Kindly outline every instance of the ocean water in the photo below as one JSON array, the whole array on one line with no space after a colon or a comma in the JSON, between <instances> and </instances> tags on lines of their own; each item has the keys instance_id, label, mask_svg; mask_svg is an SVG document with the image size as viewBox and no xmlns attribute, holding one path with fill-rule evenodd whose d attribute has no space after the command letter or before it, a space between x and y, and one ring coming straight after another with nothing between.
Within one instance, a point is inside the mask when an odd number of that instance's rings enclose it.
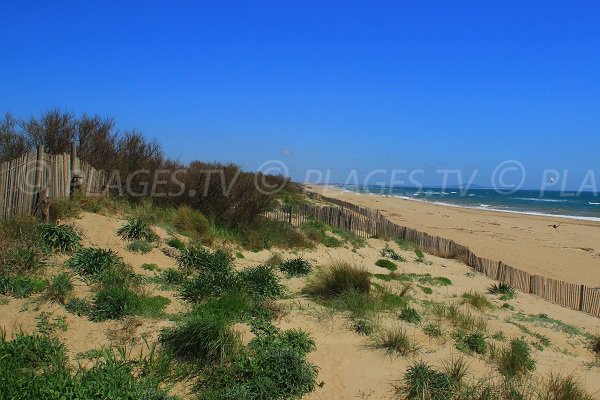
<instances>
[{"instance_id":1,"label":"ocean water","mask_svg":"<svg viewBox=\"0 0 600 400\"><path fill-rule=\"evenodd\" d=\"M434 187L418 189L419 188L374 186L341 185L337 188L348 191L377 195L393 196L413 200L429 202L445 205L461 207L494 210L504 212L520 213L561 217L596 221L600 221L600 194L591 192L584 192L580 193L572 192L547 191L542 194L540 191L520 190L512 194L502 194L492 189L474 188L467 189L447 188L443 189Z\"/></svg>"}]
</instances>

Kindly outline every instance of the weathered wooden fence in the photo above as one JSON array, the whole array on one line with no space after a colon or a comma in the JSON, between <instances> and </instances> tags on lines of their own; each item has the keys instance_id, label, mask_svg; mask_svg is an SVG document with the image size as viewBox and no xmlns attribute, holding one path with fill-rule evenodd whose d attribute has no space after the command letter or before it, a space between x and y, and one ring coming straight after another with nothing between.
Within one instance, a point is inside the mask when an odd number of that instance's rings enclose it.
<instances>
[{"instance_id":1,"label":"weathered wooden fence","mask_svg":"<svg viewBox=\"0 0 600 400\"><path fill-rule=\"evenodd\" d=\"M323 221L335 228L346 230L364 238L377 236L386 238L410 240L427 253L440 257L460 260L475 270L491 278L510 285L523 292L534 294L554 303L595 316L600 318L600 289L587 287L583 285L566 282L531 274L501 262L480 257L475 254L467 247L452 240L432 235L395 224L376 210L365 208L337 199L327 197L317 193L309 192L311 198L333 204L336 206L322 206L305 204L295 207L281 209L268 213L268 217L281 221L287 221L295 226L299 226L311 220Z\"/></svg>"},{"instance_id":2,"label":"weathered wooden fence","mask_svg":"<svg viewBox=\"0 0 600 400\"><path fill-rule=\"evenodd\" d=\"M48 199L57 199L69 197L74 177L81 180L79 189L87 195L101 193L106 183L106 173L91 166L77 157L75 145L70 152L56 155L46 154L42 145L36 149L28 152L13 160L5 162L0 165L0 208L2 221L17 216L23 216L32 215L36 209L41 191L46 188Z\"/></svg>"}]
</instances>

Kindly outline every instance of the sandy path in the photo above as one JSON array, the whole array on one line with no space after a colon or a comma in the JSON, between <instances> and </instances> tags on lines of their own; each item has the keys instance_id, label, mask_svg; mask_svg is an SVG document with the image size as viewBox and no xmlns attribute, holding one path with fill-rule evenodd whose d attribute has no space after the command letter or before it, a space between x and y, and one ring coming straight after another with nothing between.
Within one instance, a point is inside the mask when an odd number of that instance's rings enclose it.
<instances>
[{"instance_id":1,"label":"sandy path","mask_svg":"<svg viewBox=\"0 0 600 400\"><path fill-rule=\"evenodd\" d=\"M571 219L544 217L451 207L396 198L345 192L331 187L310 186L311 189L325 195L379 210L393 222L432 234L451 239L467 246L479 256L502 261L514 267L536 274L575 283L582 283L594 287L600 286L600 222L583 221ZM548 224L562 224L558 230L548 226Z\"/></svg>"}]
</instances>

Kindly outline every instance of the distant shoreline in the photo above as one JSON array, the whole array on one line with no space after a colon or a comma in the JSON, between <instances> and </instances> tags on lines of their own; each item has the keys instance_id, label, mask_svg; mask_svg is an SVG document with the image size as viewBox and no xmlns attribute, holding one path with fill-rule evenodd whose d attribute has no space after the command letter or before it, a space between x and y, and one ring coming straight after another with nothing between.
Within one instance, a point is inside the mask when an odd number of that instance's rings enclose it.
<instances>
[{"instance_id":1,"label":"distant shoreline","mask_svg":"<svg viewBox=\"0 0 600 400\"><path fill-rule=\"evenodd\" d=\"M344 191L335 187L314 186L307 185L310 190L364 207L377 209L395 223L434 235L450 239L467 246L479 256L502 261L510 265L531 273L575 283L585 280L590 287L600 287L600 221L531 214L481 208L438 204L431 201L393 196L359 194L351 191ZM556 230L552 225L560 225Z\"/></svg>"}]
</instances>

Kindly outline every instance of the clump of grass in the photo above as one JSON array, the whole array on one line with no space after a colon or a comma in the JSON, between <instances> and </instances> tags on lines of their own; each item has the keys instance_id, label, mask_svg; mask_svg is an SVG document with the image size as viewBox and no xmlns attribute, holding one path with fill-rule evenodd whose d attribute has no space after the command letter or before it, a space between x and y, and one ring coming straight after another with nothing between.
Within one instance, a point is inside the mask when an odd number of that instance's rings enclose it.
<instances>
[{"instance_id":1,"label":"clump of grass","mask_svg":"<svg viewBox=\"0 0 600 400\"><path fill-rule=\"evenodd\" d=\"M584 388L582 388L581 384L573 375L564 376L557 374L550 374L543 384L544 388L547 392L547 397L543 398L546 400L593 400L594 398L591 394L587 393Z\"/></svg>"},{"instance_id":2,"label":"clump of grass","mask_svg":"<svg viewBox=\"0 0 600 400\"><path fill-rule=\"evenodd\" d=\"M152 242L156 241L158 237L147 223L140 217L133 217L128 220L129 221L117 230L117 234L122 238L126 240L142 240Z\"/></svg>"},{"instance_id":3,"label":"clump of grass","mask_svg":"<svg viewBox=\"0 0 600 400\"><path fill-rule=\"evenodd\" d=\"M330 298L338 296L343 293L353 291L358 293L367 294L370 292L370 275L366 270L354 267L349 263L341 260L332 262L327 266L318 270L309 278L303 291L308 294L322 298Z\"/></svg>"},{"instance_id":4,"label":"clump of grass","mask_svg":"<svg viewBox=\"0 0 600 400\"><path fill-rule=\"evenodd\" d=\"M499 372L505 377L510 378L522 376L534 370L536 363L531 356L529 345L524 341L520 339L512 339L509 346L501 351L498 360L498 364Z\"/></svg>"},{"instance_id":5,"label":"clump of grass","mask_svg":"<svg viewBox=\"0 0 600 400\"><path fill-rule=\"evenodd\" d=\"M438 338L442 336L443 335L442 330L440 325L436 323L429 323L423 328L423 332L430 337L434 338Z\"/></svg>"},{"instance_id":6,"label":"clump of grass","mask_svg":"<svg viewBox=\"0 0 600 400\"><path fill-rule=\"evenodd\" d=\"M70 253L80 247L81 238L70 225L60 225L45 223L41 223L39 226L40 235L45 244L54 250L60 253Z\"/></svg>"},{"instance_id":7,"label":"clump of grass","mask_svg":"<svg viewBox=\"0 0 600 400\"><path fill-rule=\"evenodd\" d=\"M36 325L39 332L43 335L51 335L59 330L63 332L67 331L68 327L66 320L64 316L53 317L49 312L43 312L38 315Z\"/></svg>"},{"instance_id":8,"label":"clump of grass","mask_svg":"<svg viewBox=\"0 0 600 400\"><path fill-rule=\"evenodd\" d=\"M171 268L167 268L159 275L158 280L162 283L169 287L177 286L183 283L187 279L186 274L182 271L177 269Z\"/></svg>"},{"instance_id":9,"label":"clump of grass","mask_svg":"<svg viewBox=\"0 0 600 400\"><path fill-rule=\"evenodd\" d=\"M424 252L420 249L415 247L414 252L416 256L415 262L420 263L425 263L428 261L426 261Z\"/></svg>"},{"instance_id":10,"label":"clump of grass","mask_svg":"<svg viewBox=\"0 0 600 400\"><path fill-rule=\"evenodd\" d=\"M414 324L419 324L421 321L421 317L417 310L414 310L416 309L409 307L405 307L407 308L403 308L399 317L401 320Z\"/></svg>"},{"instance_id":11,"label":"clump of grass","mask_svg":"<svg viewBox=\"0 0 600 400\"><path fill-rule=\"evenodd\" d=\"M471 306L480 311L490 310L495 308L493 304L482 294L474 291L469 291L471 292L466 292L462 294L462 303L471 305Z\"/></svg>"},{"instance_id":12,"label":"clump of grass","mask_svg":"<svg viewBox=\"0 0 600 400\"><path fill-rule=\"evenodd\" d=\"M375 265L387 269L391 271L395 271L398 269L397 265L393 262L389 260L385 259L380 259L375 262Z\"/></svg>"},{"instance_id":13,"label":"clump of grass","mask_svg":"<svg viewBox=\"0 0 600 400\"><path fill-rule=\"evenodd\" d=\"M485 335L484 333L478 331L470 333L466 333L462 330L458 330L454 335L456 342L456 346L458 349L467 353L475 353L481 355L485 354L487 350L488 346Z\"/></svg>"},{"instance_id":14,"label":"clump of grass","mask_svg":"<svg viewBox=\"0 0 600 400\"><path fill-rule=\"evenodd\" d=\"M323 223L319 221L311 221L303 225L301 229L309 240L322 244L326 247L334 248L342 246L343 242L335 237L326 234L330 227Z\"/></svg>"},{"instance_id":15,"label":"clump of grass","mask_svg":"<svg viewBox=\"0 0 600 400\"><path fill-rule=\"evenodd\" d=\"M71 279L71 275L67 273L62 273L53 277L53 278L47 290L47 294L49 299L58 303L65 304L68 298L71 294L73 290L73 285Z\"/></svg>"},{"instance_id":16,"label":"clump of grass","mask_svg":"<svg viewBox=\"0 0 600 400\"><path fill-rule=\"evenodd\" d=\"M592 335L590 347L591 351L595 353L598 356L600 356L600 335L594 335L593 337Z\"/></svg>"},{"instance_id":17,"label":"clump of grass","mask_svg":"<svg viewBox=\"0 0 600 400\"><path fill-rule=\"evenodd\" d=\"M422 292L428 295L431 295L433 293L433 289L432 288L420 285L416 285L422 290Z\"/></svg>"},{"instance_id":18,"label":"clump of grass","mask_svg":"<svg viewBox=\"0 0 600 400\"><path fill-rule=\"evenodd\" d=\"M148 253L152 250L153 246L152 243L149 242L145 240L139 240L135 239L137 240L133 240L127 245L127 249L131 252L136 253L146 254Z\"/></svg>"},{"instance_id":19,"label":"clump of grass","mask_svg":"<svg viewBox=\"0 0 600 400\"><path fill-rule=\"evenodd\" d=\"M417 247L416 246L412 241L405 239L397 239L396 242L400 248L401 249L405 251L415 251L413 250Z\"/></svg>"},{"instance_id":20,"label":"clump of grass","mask_svg":"<svg viewBox=\"0 0 600 400\"><path fill-rule=\"evenodd\" d=\"M275 267L284 262L284 260L280 253L274 252L273 252L265 263L265 265L272 266L270 267Z\"/></svg>"},{"instance_id":21,"label":"clump of grass","mask_svg":"<svg viewBox=\"0 0 600 400\"><path fill-rule=\"evenodd\" d=\"M396 354L402 356L406 356L414 353L417 349L416 345L408 335L405 329L399 326L396 326L388 328L383 328L373 336L372 344L374 348L385 350L387 354Z\"/></svg>"},{"instance_id":22,"label":"clump of grass","mask_svg":"<svg viewBox=\"0 0 600 400\"><path fill-rule=\"evenodd\" d=\"M146 296L137 294L130 289L126 287L113 286L104 288L97 292L90 312L91 319L95 321L100 321L112 319L120 319L128 315L139 315L155 317L160 315L166 306L171 301L161 296Z\"/></svg>"},{"instance_id":23,"label":"clump of grass","mask_svg":"<svg viewBox=\"0 0 600 400\"><path fill-rule=\"evenodd\" d=\"M302 258L301 256L297 258L283 261L278 264L279 269L289 277L300 277L308 275L312 270L312 265L309 261Z\"/></svg>"},{"instance_id":24,"label":"clump of grass","mask_svg":"<svg viewBox=\"0 0 600 400\"><path fill-rule=\"evenodd\" d=\"M264 299L273 299L281 296L283 292L283 288L272 268L264 265L258 265L258 266L246 268L237 274L237 279L241 284L249 295Z\"/></svg>"},{"instance_id":25,"label":"clump of grass","mask_svg":"<svg viewBox=\"0 0 600 400\"><path fill-rule=\"evenodd\" d=\"M446 310L445 316L450 322L456 328L471 332L472 331L480 331L485 332L487 329L487 320L481 317L476 316L472 312L467 309L461 308L454 305L450 305Z\"/></svg>"},{"instance_id":26,"label":"clump of grass","mask_svg":"<svg viewBox=\"0 0 600 400\"><path fill-rule=\"evenodd\" d=\"M516 291L514 287L508 284L501 282L494 284L487 289L489 294L501 295L500 299L504 301L512 299L516 296Z\"/></svg>"},{"instance_id":27,"label":"clump of grass","mask_svg":"<svg viewBox=\"0 0 600 400\"><path fill-rule=\"evenodd\" d=\"M359 318L354 321L354 331L359 334L361 334L367 336L371 335L375 330L375 327L372 321L368 319L364 318Z\"/></svg>"},{"instance_id":28,"label":"clump of grass","mask_svg":"<svg viewBox=\"0 0 600 400\"><path fill-rule=\"evenodd\" d=\"M37 293L41 292L48 287L48 281L42 278L33 276L13 275L15 276L0 276L0 294L11 296L17 298L25 298Z\"/></svg>"},{"instance_id":29,"label":"clump of grass","mask_svg":"<svg viewBox=\"0 0 600 400\"><path fill-rule=\"evenodd\" d=\"M77 298L73 298L68 300L65 305L65 309L70 313L79 316L86 316L90 315L92 307L91 303L85 299Z\"/></svg>"},{"instance_id":30,"label":"clump of grass","mask_svg":"<svg viewBox=\"0 0 600 400\"><path fill-rule=\"evenodd\" d=\"M154 263L145 263L143 264L142 265L142 269L153 272L154 271L158 271L159 269L158 265Z\"/></svg>"},{"instance_id":31,"label":"clump of grass","mask_svg":"<svg viewBox=\"0 0 600 400\"><path fill-rule=\"evenodd\" d=\"M182 233L189 236L205 240L209 240L212 235L212 227L209 221L201 212L184 205L175 210L172 217L173 225Z\"/></svg>"},{"instance_id":32,"label":"clump of grass","mask_svg":"<svg viewBox=\"0 0 600 400\"><path fill-rule=\"evenodd\" d=\"M436 370L424 362L420 361L410 366L405 375L403 381L403 385L397 388L397 394L405 396L404 398L411 400L425 399L430 400L447 400L451 394L453 387L452 381L448 375L442 372Z\"/></svg>"},{"instance_id":33,"label":"clump of grass","mask_svg":"<svg viewBox=\"0 0 600 400\"><path fill-rule=\"evenodd\" d=\"M219 249L211 253L211 252L203 248L196 246L192 246L183 250L177 260L178 265L184 270L189 271L204 269L215 270L227 268L231 266L232 260L231 256L222 250Z\"/></svg>"},{"instance_id":34,"label":"clump of grass","mask_svg":"<svg viewBox=\"0 0 600 400\"><path fill-rule=\"evenodd\" d=\"M173 236L174 237L169 238L166 242L167 245L180 251L181 251L185 250L186 246L184 242L178 238Z\"/></svg>"},{"instance_id":35,"label":"clump of grass","mask_svg":"<svg viewBox=\"0 0 600 400\"><path fill-rule=\"evenodd\" d=\"M389 258L395 261L404 262L406 261L401 255L397 254L397 252L388 245L390 244L386 244L384 248L380 251L381 256Z\"/></svg>"},{"instance_id":36,"label":"clump of grass","mask_svg":"<svg viewBox=\"0 0 600 400\"><path fill-rule=\"evenodd\" d=\"M123 263L122 257L121 259L114 251L97 248L84 248L77 251L70 259L66 261L66 265L74 270L79 274L83 276L97 276L115 266Z\"/></svg>"}]
</instances>

